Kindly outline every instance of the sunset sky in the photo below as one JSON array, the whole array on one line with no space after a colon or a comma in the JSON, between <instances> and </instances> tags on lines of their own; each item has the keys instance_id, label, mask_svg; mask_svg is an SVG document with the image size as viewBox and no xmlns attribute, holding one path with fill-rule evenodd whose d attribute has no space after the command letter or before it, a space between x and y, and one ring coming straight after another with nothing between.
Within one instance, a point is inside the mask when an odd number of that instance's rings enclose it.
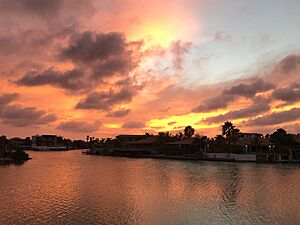
<instances>
[{"instance_id":1,"label":"sunset sky","mask_svg":"<svg viewBox=\"0 0 300 225\"><path fill-rule=\"evenodd\" d=\"M300 131L300 0L171 0L150 0L0 0L0 133L12 137L18 136L23 137L39 134L59 134L65 137L85 139L87 134L97 137L113 137L118 134L141 134L146 132L154 134L161 131L181 131L187 125L193 126L198 134L213 136L219 133L221 123L229 119L243 131L267 133L281 127L295 133Z\"/></svg>"}]
</instances>

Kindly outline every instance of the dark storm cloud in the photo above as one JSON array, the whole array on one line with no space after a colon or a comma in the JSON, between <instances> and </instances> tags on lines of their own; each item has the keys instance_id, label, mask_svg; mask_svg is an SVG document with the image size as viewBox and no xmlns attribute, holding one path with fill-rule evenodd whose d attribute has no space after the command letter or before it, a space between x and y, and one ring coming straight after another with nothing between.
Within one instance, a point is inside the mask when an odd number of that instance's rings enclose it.
<instances>
[{"instance_id":1,"label":"dark storm cloud","mask_svg":"<svg viewBox=\"0 0 300 225\"><path fill-rule=\"evenodd\" d=\"M75 91L84 89L87 85L80 79L85 75L82 71L76 69L64 72L60 72L52 69L52 68L49 69L41 73L30 72L15 82L17 83L17 84L25 86L32 86L51 85L63 88L64 89L71 91Z\"/></svg>"},{"instance_id":2,"label":"dark storm cloud","mask_svg":"<svg viewBox=\"0 0 300 225\"><path fill-rule=\"evenodd\" d=\"M216 123L223 122L228 120L244 118L249 117L256 116L262 113L266 112L270 110L270 100L261 97L258 97L254 98L253 102L249 107L238 110L234 110L222 115L220 115L213 117L208 118L203 121L203 122L210 123Z\"/></svg>"},{"instance_id":3,"label":"dark storm cloud","mask_svg":"<svg viewBox=\"0 0 300 225\"><path fill-rule=\"evenodd\" d=\"M112 57L108 59L103 62L99 62L96 66L93 67L93 72L92 76L99 79L119 74L125 77L135 66L134 63L130 57L131 56L120 55L118 56Z\"/></svg>"},{"instance_id":4,"label":"dark storm cloud","mask_svg":"<svg viewBox=\"0 0 300 225\"><path fill-rule=\"evenodd\" d=\"M129 88L123 88L119 91L111 91L113 90L106 92L93 92L87 95L87 97L79 101L76 106L77 109L91 109L102 110L106 111L110 110L112 106L117 105L121 103L127 103L131 101L133 97L136 93L136 89L128 87Z\"/></svg>"},{"instance_id":5,"label":"dark storm cloud","mask_svg":"<svg viewBox=\"0 0 300 225\"><path fill-rule=\"evenodd\" d=\"M241 83L237 85L223 91L222 94L227 95L241 96L245 97L250 98L254 96L258 93L267 91L273 89L275 86L273 84L266 82L261 79L258 79L253 82L249 84L247 84Z\"/></svg>"},{"instance_id":6,"label":"dark storm cloud","mask_svg":"<svg viewBox=\"0 0 300 225\"><path fill-rule=\"evenodd\" d=\"M15 82L20 85L31 86L50 85L62 88L70 92L74 92L82 90L91 91L95 87L105 83L105 78L109 78L117 76L117 78L127 81L126 86L133 85L129 73L137 67L140 60L141 54L139 47L141 45L137 42L131 43L127 43L123 34L119 33L101 33L86 32L82 33L76 33L66 48L61 50L61 56L65 59L71 59L80 70L76 69L64 72L58 71L52 68L42 72L31 72L25 75ZM126 85L119 84L115 84L122 87Z\"/></svg>"},{"instance_id":7,"label":"dark storm cloud","mask_svg":"<svg viewBox=\"0 0 300 225\"><path fill-rule=\"evenodd\" d=\"M85 133L94 132L98 130L101 125L102 124L98 121L94 122L95 123L90 123L82 121L68 121L66 122L61 122L57 128L64 131L73 132Z\"/></svg>"},{"instance_id":8,"label":"dark storm cloud","mask_svg":"<svg viewBox=\"0 0 300 225\"><path fill-rule=\"evenodd\" d=\"M16 100L19 96L18 94L14 93L10 94L6 94L0 95L0 107L3 107L10 103L14 100ZM1 112L1 108L0 110Z\"/></svg>"},{"instance_id":9,"label":"dark storm cloud","mask_svg":"<svg viewBox=\"0 0 300 225\"><path fill-rule=\"evenodd\" d=\"M278 112L274 112L268 115L263 116L253 119L246 121L244 124L248 126L254 126L258 125L262 126L267 125L273 125L290 122L295 120L300 119L300 108L293 108L293 109L285 111Z\"/></svg>"},{"instance_id":10,"label":"dark storm cloud","mask_svg":"<svg viewBox=\"0 0 300 225\"><path fill-rule=\"evenodd\" d=\"M2 118L4 123L10 124L17 127L24 127L28 126L37 125L47 124L56 120L56 116L53 114L47 114L45 111L36 109L35 107L23 107L16 105L8 105L1 110L0 114L0 118Z\"/></svg>"},{"instance_id":11,"label":"dark storm cloud","mask_svg":"<svg viewBox=\"0 0 300 225\"><path fill-rule=\"evenodd\" d=\"M215 110L228 107L229 102L230 102L234 101L236 97L232 95L223 95L223 94L206 100L200 105L192 109L192 112L203 112Z\"/></svg>"},{"instance_id":12,"label":"dark storm cloud","mask_svg":"<svg viewBox=\"0 0 300 225\"><path fill-rule=\"evenodd\" d=\"M251 98L253 97L258 93L265 92L274 88L275 87L273 84L263 81L265 80L260 79L256 79L256 80L249 84L241 83L230 88L228 88L222 91L221 94L209 99L205 100L204 103L200 104L200 105L192 109L192 112L206 112L219 109L226 108L230 102L233 102L236 98L241 97Z\"/></svg>"},{"instance_id":13,"label":"dark storm cloud","mask_svg":"<svg viewBox=\"0 0 300 225\"><path fill-rule=\"evenodd\" d=\"M272 96L273 99L284 101L287 103L293 103L299 101L300 101L300 83L294 83L290 85L282 88L279 88L273 91Z\"/></svg>"},{"instance_id":14,"label":"dark storm cloud","mask_svg":"<svg viewBox=\"0 0 300 225\"><path fill-rule=\"evenodd\" d=\"M107 114L107 117L123 117L129 114L131 110L132 109L122 109L120 110L112 111Z\"/></svg>"},{"instance_id":15,"label":"dark storm cloud","mask_svg":"<svg viewBox=\"0 0 300 225\"><path fill-rule=\"evenodd\" d=\"M62 49L61 56L64 59L69 59L82 66L87 66L92 68L91 78L99 79L116 75L120 75L124 77L138 65L141 55L140 48L143 42L127 42L127 41L123 33L114 32L104 33L96 33L88 31L88 32L74 34L67 48Z\"/></svg>"},{"instance_id":16,"label":"dark storm cloud","mask_svg":"<svg viewBox=\"0 0 300 225\"><path fill-rule=\"evenodd\" d=\"M92 32L88 31L83 33L74 35L69 45L66 49L63 49L61 55L65 58L73 60L75 62L81 62L88 63L92 62L96 60L106 60L111 56L116 55L123 54L126 48L126 41L124 35L121 33L114 32L106 33L102 33L96 34Z\"/></svg>"},{"instance_id":17,"label":"dark storm cloud","mask_svg":"<svg viewBox=\"0 0 300 225\"><path fill-rule=\"evenodd\" d=\"M125 122L122 126L122 128L133 129L143 128L145 127L145 123L141 121L127 121L129 122Z\"/></svg>"}]
</instances>

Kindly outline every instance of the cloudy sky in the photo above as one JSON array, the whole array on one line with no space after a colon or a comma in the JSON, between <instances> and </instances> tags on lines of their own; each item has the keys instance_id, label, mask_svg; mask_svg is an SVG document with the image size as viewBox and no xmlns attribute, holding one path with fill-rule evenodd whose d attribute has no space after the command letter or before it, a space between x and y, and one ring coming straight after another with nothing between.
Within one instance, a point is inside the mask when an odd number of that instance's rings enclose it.
<instances>
[{"instance_id":1,"label":"cloudy sky","mask_svg":"<svg viewBox=\"0 0 300 225\"><path fill-rule=\"evenodd\" d=\"M58 134L71 138L84 138L88 134L100 137L112 137L121 133L125 134L166 131L180 131L187 125L195 126L197 133L213 136L219 133L221 123L230 119L243 131L255 131L266 133L282 127L291 132L300 132L300 0L229 0L225 1L215 0L50 0L0 0L0 133L10 137L19 136L24 137L36 134Z\"/></svg>"}]
</instances>

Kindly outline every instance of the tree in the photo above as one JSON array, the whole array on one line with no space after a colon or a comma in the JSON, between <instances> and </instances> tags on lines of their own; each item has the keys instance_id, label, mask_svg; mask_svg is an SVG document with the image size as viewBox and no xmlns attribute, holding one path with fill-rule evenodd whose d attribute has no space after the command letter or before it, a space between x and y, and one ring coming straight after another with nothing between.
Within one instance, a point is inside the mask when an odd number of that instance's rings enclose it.
<instances>
[{"instance_id":1,"label":"tree","mask_svg":"<svg viewBox=\"0 0 300 225\"><path fill-rule=\"evenodd\" d=\"M24 144L28 146L31 146L32 144L31 138L30 137L26 137L24 140Z\"/></svg>"},{"instance_id":2,"label":"tree","mask_svg":"<svg viewBox=\"0 0 300 225\"><path fill-rule=\"evenodd\" d=\"M230 142L234 142L237 140L239 133L240 135L240 130L234 126L232 122L228 121L226 121L222 126L222 135L226 137L226 139Z\"/></svg>"},{"instance_id":3,"label":"tree","mask_svg":"<svg viewBox=\"0 0 300 225\"><path fill-rule=\"evenodd\" d=\"M182 132L179 132L177 133L176 134L174 137L174 140L178 141L182 140L183 136L184 136Z\"/></svg>"},{"instance_id":4,"label":"tree","mask_svg":"<svg viewBox=\"0 0 300 225\"><path fill-rule=\"evenodd\" d=\"M193 144L200 146L202 149L205 149L207 145L209 142L209 138L206 136L201 136L197 134L196 133L194 140L193 139Z\"/></svg>"},{"instance_id":5,"label":"tree","mask_svg":"<svg viewBox=\"0 0 300 225\"><path fill-rule=\"evenodd\" d=\"M289 146L294 143L293 137L292 135L287 133L284 129L281 128L279 129L270 135L270 141L275 144L281 146Z\"/></svg>"},{"instance_id":6,"label":"tree","mask_svg":"<svg viewBox=\"0 0 300 225\"><path fill-rule=\"evenodd\" d=\"M170 132L160 132L159 131L158 136L162 138L167 138L167 139L171 138L171 136Z\"/></svg>"},{"instance_id":7,"label":"tree","mask_svg":"<svg viewBox=\"0 0 300 225\"><path fill-rule=\"evenodd\" d=\"M158 140L159 144L161 144L172 141L172 137L170 132L159 132L158 135Z\"/></svg>"},{"instance_id":8,"label":"tree","mask_svg":"<svg viewBox=\"0 0 300 225\"><path fill-rule=\"evenodd\" d=\"M186 126L188 127L185 127L184 131L184 135L189 138L193 136L195 132L195 129L190 126Z\"/></svg>"},{"instance_id":9,"label":"tree","mask_svg":"<svg viewBox=\"0 0 300 225\"><path fill-rule=\"evenodd\" d=\"M12 154L12 158L19 161L26 160L30 159L29 158L29 155L27 153L20 149L16 149L16 151Z\"/></svg>"},{"instance_id":10,"label":"tree","mask_svg":"<svg viewBox=\"0 0 300 225\"><path fill-rule=\"evenodd\" d=\"M225 142L225 138L221 135L217 135L214 139L214 141L218 144L224 144Z\"/></svg>"}]
</instances>

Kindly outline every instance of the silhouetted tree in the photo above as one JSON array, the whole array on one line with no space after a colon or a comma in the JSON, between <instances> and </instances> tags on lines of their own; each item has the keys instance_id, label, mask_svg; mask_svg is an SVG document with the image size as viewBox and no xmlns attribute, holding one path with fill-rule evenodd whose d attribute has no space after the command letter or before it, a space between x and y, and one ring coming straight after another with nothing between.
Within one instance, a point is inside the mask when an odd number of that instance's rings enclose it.
<instances>
[{"instance_id":1,"label":"silhouetted tree","mask_svg":"<svg viewBox=\"0 0 300 225\"><path fill-rule=\"evenodd\" d=\"M197 146L198 149L200 146L201 150L203 150L207 149L207 146L209 142L209 138L207 136L203 136L196 134L194 138L193 139L193 144Z\"/></svg>"},{"instance_id":2,"label":"silhouetted tree","mask_svg":"<svg viewBox=\"0 0 300 225\"><path fill-rule=\"evenodd\" d=\"M158 135L159 137L170 138L171 136L170 132L159 132Z\"/></svg>"},{"instance_id":3,"label":"silhouetted tree","mask_svg":"<svg viewBox=\"0 0 300 225\"><path fill-rule=\"evenodd\" d=\"M182 140L184 136L182 132L178 132L174 137L174 140L178 141Z\"/></svg>"},{"instance_id":4,"label":"silhouetted tree","mask_svg":"<svg viewBox=\"0 0 300 225\"><path fill-rule=\"evenodd\" d=\"M161 144L172 141L172 136L170 132L159 132L158 135L158 142Z\"/></svg>"},{"instance_id":5,"label":"silhouetted tree","mask_svg":"<svg viewBox=\"0 0 300 225\"><path fill-rule=\"evenodd\" d=\"M12 158L19 161L23 160L27 160L29 159L29 155L27 153L20 149L16 149L16 151L12 154Z\"/></svg>"},{"instance_id":6,"label":"silhouetted tree","mask_svg":"<svg viewBox=\"0 0 300 225\"><path fill-rule=\"evenodd\" d=\"M219 135L217 135L214 139L214 141L218 144L224 144L226 140L224 137L225 136Z\"/></svg>"},{"instance_id":7,"label":"silhouetted tree","mask_svg":"<svg viewBox=\"0 0 300 225\"><path fill-rule=\"evenodd\" d=\"M284 129L281 128L279 129L270 135L270 141L275 144L279 146L289 146L293 144L294 140L292 134L288 134Z\"/></svg>"},{"instance_id":8,"label":"silhouetted tree","mask_svg":"<svg viewBox=\"0 0 300 225\"><path fill-rule=\"evenodd\" d=\"M30 137L26 137L24 140L24 144L28 146L31 146L32 142Z\"/></svg>"},{"instance_id":9,"label":"silhouetted tree","mask_svg":"<svg viewBox=\"0 0 300 225\"><path fill-rule=\"evenodd\" d=\"M186 126L188 127L185 127L184 131L184 135L189 138L193 136L195 132L195 129L190 126Z\"/></svg>"},{"instance_id":10,"label":"silhouetted tree","mask_svg":"<svg viewBox=\"0 0 300 225\"><path fill-rule=\"evenodd\" d=\"M228 142L233 142L234 144L237 139L240 133L240 130L234 126L232 122L228 121L226 121L222 126L222 135L225 136Z\"/></svg>"}]
</instances>

